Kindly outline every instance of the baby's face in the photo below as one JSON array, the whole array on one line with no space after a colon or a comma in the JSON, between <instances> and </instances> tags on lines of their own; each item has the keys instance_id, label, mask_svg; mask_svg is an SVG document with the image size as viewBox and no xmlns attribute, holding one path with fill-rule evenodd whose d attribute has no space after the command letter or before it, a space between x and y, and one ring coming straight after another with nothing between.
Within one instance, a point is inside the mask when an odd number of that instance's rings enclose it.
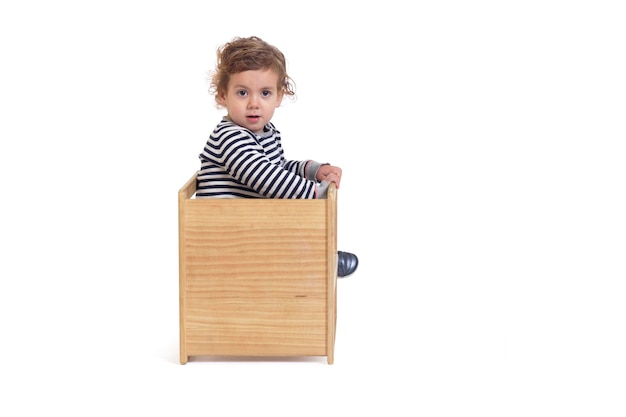
<instances>
[{"instance_id":1,"label":"baby's face","mask_svg":"<svg viewBox=\"0 0 626 417\"><path fill-rule=\"evenodd\" d=\"M282 103L283 92L278 90L278 76L274 70L253 70L232 74L225 93L219 97L220 104L227 108L228 115L233 122L256 133L263 133L263 127L272 119L275 109Z\"/></svg>"}]
</instances>

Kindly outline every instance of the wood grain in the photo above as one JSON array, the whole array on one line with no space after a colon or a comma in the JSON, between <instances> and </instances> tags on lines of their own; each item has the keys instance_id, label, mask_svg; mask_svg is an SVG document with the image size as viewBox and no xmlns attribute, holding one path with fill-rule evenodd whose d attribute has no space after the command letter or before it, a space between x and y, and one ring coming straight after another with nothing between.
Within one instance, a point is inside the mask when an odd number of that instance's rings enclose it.
<instances>
[{"instance_id":1,"label":"wood grain","mask_svg":"<svg viewBox=\"0 0 626 417\"><path fill-rule=\"evenodd\" d=\"M333 363L336 317L336 191L333 186L328 199L319 200L225 199L194 199L195 175L179 190L179 272L180 318L180 361L185 364L190 356L326 356L329 364Z\"/></svg>"}]
</instances>

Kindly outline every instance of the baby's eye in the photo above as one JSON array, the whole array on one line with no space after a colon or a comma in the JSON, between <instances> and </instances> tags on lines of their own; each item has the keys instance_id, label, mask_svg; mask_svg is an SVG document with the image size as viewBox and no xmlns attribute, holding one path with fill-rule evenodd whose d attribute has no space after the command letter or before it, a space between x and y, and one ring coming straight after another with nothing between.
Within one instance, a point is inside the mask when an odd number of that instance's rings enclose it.
<instances>
[{"instance_id":1,"label":"baby's eye","mask_svg":"<svg viewBox=\"0 0 626 417\"><path fill-rule=\"evenodd\" d=\"M239 96L244 97L247 95L247 91L243 90L239 90L235 93Z\"/></svg>"},{"instance_id":2,"label":"baby's eye","mask_svg":"<svg viewBox=\"0 0 626 417\"><path fill-rule=\"evenodd\" d=\"M261 93L263 97L267 97L271 96L271 91L267 90L263 90L265 91L261 91L263 92Z\"/></svg>"}]
</instances>

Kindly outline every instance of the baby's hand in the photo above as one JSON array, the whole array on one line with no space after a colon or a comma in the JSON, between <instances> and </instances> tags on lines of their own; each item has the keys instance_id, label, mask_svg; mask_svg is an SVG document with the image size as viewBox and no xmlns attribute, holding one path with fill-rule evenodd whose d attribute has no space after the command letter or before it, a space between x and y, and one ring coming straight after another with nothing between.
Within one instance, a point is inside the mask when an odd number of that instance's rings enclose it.
<instances>
[{"instance_id":1,"label":"baby's hand","mask_svg":"<svg viewBox=\"0 0 626 417\"><path fill-rule=\"evenodd\" d=\"M333 182L339 190L342 172L341 168L335 166L329 165L322 165L318 170L316 177L317 180L322 181L326 181L329 183Z\"/></svg>"}]
</instances>

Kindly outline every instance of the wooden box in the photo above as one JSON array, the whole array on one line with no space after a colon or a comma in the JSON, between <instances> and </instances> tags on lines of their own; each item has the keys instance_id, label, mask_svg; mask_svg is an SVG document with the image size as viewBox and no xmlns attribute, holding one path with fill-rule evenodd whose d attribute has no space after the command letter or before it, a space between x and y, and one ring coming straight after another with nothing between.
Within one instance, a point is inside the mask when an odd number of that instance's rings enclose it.
<instances>
[{"instance_id":1,"label":"wooden box","mask_svg":"<svg viewBox=\"0 0 626 417\"><path fill-rule=\"evenodd\" d=\"M179 275L180 319L180 363L185 364L191 356L325 356L329 364L333 364L336 320L337 244L337 192L334 186L329 187L328 198L315 200L267 199L195 199L197 176L196 172L179 191Z\"/></svg>"}]
</instances>

